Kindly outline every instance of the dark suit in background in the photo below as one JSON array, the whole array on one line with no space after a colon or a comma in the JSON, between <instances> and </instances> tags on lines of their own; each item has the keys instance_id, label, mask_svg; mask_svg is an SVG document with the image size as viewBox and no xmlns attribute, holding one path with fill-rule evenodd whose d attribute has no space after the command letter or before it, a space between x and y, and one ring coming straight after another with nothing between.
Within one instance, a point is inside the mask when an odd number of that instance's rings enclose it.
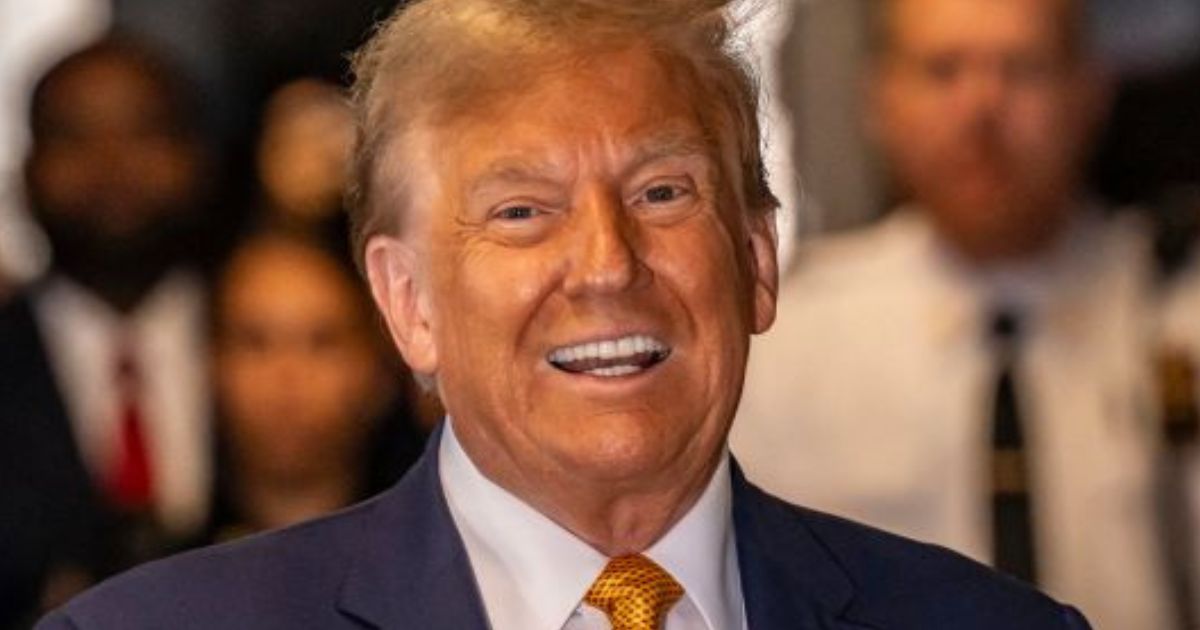
<instances>
[{"instance_id":1,"label":"dark suit in background","mask_svg":"<svg viewBox=\"0 0 1200 630\"><path fill-rule=\"evenodd\" d=\"M19 295L0 309L0 500L0 628L20 627L22 618L35 609L49 570L72 570L98 576L110 574L118 563L114 534L115 516L104 505L79 454L61 394L56 384L28 294Z\"/></svg>"}]
</instances>

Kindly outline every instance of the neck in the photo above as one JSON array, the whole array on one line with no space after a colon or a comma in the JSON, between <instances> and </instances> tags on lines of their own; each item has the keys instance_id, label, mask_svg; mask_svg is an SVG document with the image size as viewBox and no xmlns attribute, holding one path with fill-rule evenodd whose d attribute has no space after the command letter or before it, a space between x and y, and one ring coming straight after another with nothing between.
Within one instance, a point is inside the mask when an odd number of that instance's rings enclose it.
<instances>
[{"instance_id":1,"label":"neck","mask_svg":"<svg viewBox=\"0 0 1200 630\"><path fill-rule=\"evenodd\" d=\"M244 466L238 469L234 499L237 513L241 521L254 530L272 529L289 525L323 515L349 505L357 498L358 480L347 468L329 473L298 478L282 475L256 474Z\"/></svg>"},{"instance_id":2,"label":"neck","mask_svg":"<svg viewBox=\"0 0 1200 630\"><path fill-rule=\"evenodd\" d=\"M166 274L166 269L156 270L152 273L143 273L122 278L110 277L97 273L59 266L58 271L79 285L85 288L110 307L123 316L130 316L143 304Z\"/></svg>"},{"instance_id":3,"label":"neck","mask_svg":"<svg viewBox=\"0 0 1200 630\"><path fill-rule=\"evenodd\" d=\"M1038 259L1053 251L1070 228L1080 203L1070 197L1055 197L1038 203L1032 201L1004 203L998 202L978 205L967 212L950 210L948 206L939 211L936 202L930 202L927 210L939 239L971 266L981 269L996 268Z\"/></svg>"},{"instance_id":4,"label":"neck","mask_svg":"<svg viewBox=\"0 0 1200 630\"><path fill-rule=\"evenodd\" d=\"M982 270L998 269L1010 266L1018 266L1041 260L1054 252L1067 230L1067 222L1063 221L1052 226L1046 226L1041 230L1009 235L980 235L977 239L970 235L955 234L942 231L942 240L964 261L974 268Z\"/></svg>"},{"instance_id":5,"label":"neck","mask_svg":"<svg viewBox=\"0 0 1200 630\"><path fill-rule=\"evenodd\" d=\"M626 479L596 478L568 470L553 471L534 478L502 474L503 470L513 471L513 467L500 467L468 455L483 475L549 518L604 555L612 557L644 552L662 537L694 506L708 484L720 461L719 456L702 463L694 470L675 468L649 474L632 472Z\"/></svg>"},{"instance_id":6,"label":"neck","mask_svg":"<svg viewBox=\"0 0 1200 630\"><path fill-rule=\"evenodd\" d=\"M582 540L609 558L644 552L666 534L695 504L705 488L705 483L698 483L673 491L653 492L645 494L632 493L624 496L613 496L601 501L581 501L571 495L562 495L556 500L544 502L544 511ZM704 477L706 483L709 477Z\"/></svg>"}]
</instances>

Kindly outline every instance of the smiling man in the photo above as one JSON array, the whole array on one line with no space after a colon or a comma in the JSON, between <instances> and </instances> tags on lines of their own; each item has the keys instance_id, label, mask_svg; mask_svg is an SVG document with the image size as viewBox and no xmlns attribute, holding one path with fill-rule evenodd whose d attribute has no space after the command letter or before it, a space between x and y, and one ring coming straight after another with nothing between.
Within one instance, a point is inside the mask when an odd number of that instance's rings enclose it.
<instances>
[{"instance_id":1,"label":"smiling man","mask_svg":"<svg viewBox=\"0 0 1200 630\"><path fill-rule=\"evenodd\" d=\"M768 329L775 315L774 197L763 182L753 81L729 51L726 3L714 0L425 0L411 3L384 26L356 60L360 133L353 200L355 249L396 345L410 366L439 394L449 414L422 461L394 490L326 520L145 567L83 596L45 621L42 628L438 628L667 630L933 628L1085 628L1075 611L956 555L782 503L749 485L727 454L726 437L737 406L751 335Z\"/></svg>"}]
</instances>

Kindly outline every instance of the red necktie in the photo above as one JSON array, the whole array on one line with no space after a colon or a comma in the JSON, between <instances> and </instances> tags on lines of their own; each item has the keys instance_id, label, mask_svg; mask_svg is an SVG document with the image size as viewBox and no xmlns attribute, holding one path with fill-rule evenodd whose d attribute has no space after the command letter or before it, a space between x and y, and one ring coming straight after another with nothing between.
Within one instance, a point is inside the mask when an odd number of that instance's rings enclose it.
<instances>
[{"instance_id":1,"label":"red necktie","mask_svg":"<svg viewBox=\"0 0 1200 630\"><path fill-rule=\"evenodd\" d=\"M153 484L150 458L144 428L144 420L141 403L142 385L137 363L128 344L122 344L118 354L116 380L119 408L115 456L109 479L109 491L112 502L120 511L132 513L142 512L150 508L153 501Z\"/></svg>"}]
</instances>

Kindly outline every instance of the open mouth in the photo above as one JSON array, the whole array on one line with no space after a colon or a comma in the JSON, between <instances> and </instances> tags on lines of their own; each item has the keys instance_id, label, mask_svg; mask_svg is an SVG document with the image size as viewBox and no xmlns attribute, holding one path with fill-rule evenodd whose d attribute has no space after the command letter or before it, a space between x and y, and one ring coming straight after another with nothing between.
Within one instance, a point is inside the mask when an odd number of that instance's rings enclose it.
<instances>
[{"instance_id":1,"label":"open mouth","mask_svg":"<svg viewBox=\"0 0 1200 630\"><path fill-rule=\"evenodd\" d=\"M669 356L671 349L664 342L646 335L631 335L614 339L597 341L556 348L547 355L547 360L557 369L574 374L584 374L600 377L617 377L630 375L644 371L664 361Z\"/></svg>"}]
</instances>

